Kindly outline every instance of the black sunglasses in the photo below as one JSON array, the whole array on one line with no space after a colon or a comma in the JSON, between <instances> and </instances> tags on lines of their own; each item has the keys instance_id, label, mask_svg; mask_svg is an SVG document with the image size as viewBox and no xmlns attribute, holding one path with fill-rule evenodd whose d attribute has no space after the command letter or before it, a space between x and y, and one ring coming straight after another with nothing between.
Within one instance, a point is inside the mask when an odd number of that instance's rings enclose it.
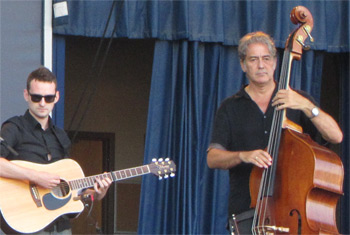
<instances>
[{"instance_id":1,"label":"black sunglasses","mask_svg":"<svg viewBox=\"0 0 350 235\"><path fill-rule=\"evenodd\" d=\"M43 98L44 98L46 103L50 103L54 102L56 95L48 95L44 96L36 94L30 94L29 92L27 93L31 96L31 100L32 102L36 102L36 103L41 101L42 99Z\"/></svg>"}]
</instances>

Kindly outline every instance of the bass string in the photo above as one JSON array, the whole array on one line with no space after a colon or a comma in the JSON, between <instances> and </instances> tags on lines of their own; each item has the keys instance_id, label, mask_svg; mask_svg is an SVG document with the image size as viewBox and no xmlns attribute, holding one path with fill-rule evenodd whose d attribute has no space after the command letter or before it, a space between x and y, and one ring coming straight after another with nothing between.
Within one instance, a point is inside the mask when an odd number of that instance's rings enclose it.
<instances>
[{"instance_id":1,"label":"bass string","mask_svg":"<svg viewBox=\"0 0 350 235\"><path fill-rule=\"evenodd\" d=\"M261 200L273 193L274 178L277 166L278 154L279 146L281 135L282 130L283 118L285 114L285 110L276 110L275 108L274 112L273 117L267 150L270 155L272 156L273 160L272 166L264 170L262 176L259 190L257 203L255 211L254 216L252 227L252 233L254 234L262 232L264 233L265 224L267 220L265 220L267 213L268 204L269 200ZM279 83L278 90L283 89L287 89L288 87L289 76L288 75L288 64L290 56L289 50L287 48L284 53L281 71L281 75Z\"/></svg>"}]
</instances>

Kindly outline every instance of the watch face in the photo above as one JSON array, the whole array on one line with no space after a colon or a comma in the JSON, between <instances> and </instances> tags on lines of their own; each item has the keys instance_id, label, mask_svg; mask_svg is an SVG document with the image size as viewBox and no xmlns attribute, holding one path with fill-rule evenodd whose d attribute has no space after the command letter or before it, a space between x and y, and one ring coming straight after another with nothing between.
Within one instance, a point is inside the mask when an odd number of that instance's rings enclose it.
<instances>
[{"instance_id":1,"label":"watch face","mask_svg":"<svg viewBox=\"0 0 350 235\"><path fill-rule=\"evenodd\" d=\"M317 117L319 113L319 109L316 107L312 109L312 113L315 118L316 115Z\"/></svg>"}]
</instances>

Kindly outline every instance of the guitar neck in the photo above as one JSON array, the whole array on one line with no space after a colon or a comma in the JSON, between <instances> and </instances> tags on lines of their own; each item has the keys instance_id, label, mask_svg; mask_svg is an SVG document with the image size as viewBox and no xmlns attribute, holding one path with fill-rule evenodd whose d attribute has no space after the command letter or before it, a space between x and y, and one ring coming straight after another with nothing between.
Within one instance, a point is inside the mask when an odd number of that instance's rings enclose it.
<instances>
[{"instance_id":1,"label":"guitar neck","mask_svg":"<svg viewBox=\"0 0 350 235\"><path fill-rule=\"evenodd\" d=\"M103 180L104 179L108 178L112 181L114 182L147 174L151 172L149 165L143 165L143 166L125 169L123 170L115 171L87 177L79 179L77 179L69 181L69 184L72 190L77 190L94 187L93 186L97 179Z\"/></svg>"}]
</instances>

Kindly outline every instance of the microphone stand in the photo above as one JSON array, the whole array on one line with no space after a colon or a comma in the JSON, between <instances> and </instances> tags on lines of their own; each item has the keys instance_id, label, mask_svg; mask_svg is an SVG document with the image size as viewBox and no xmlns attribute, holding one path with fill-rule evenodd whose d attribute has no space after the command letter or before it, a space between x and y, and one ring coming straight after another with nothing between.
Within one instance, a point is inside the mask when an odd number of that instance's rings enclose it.
<instances>
[{"instance_id":1,"label":"microphone stand","mask_svg":"<svg viewBox=\"0 0 350 235\"><path fill-rule=\"evenodd\" d=\"M6 147L13 155L18 156L19 154L10 146L9 145L0 135L0 143Z\"/></svg>"}]
</instances>

